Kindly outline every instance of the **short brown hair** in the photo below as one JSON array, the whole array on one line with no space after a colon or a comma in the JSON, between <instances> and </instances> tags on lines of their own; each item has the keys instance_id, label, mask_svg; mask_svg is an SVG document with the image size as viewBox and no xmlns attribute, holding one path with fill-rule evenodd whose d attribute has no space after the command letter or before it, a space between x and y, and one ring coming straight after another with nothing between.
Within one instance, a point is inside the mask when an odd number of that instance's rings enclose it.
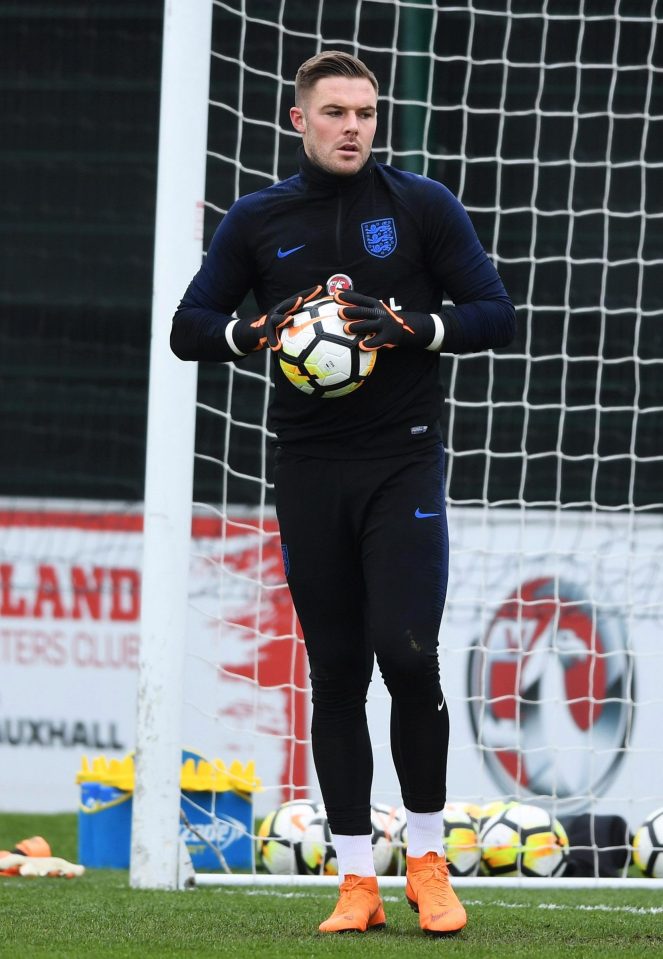
<instances>
[{"instance_id":1,"label":"short brown hair","mask_svg":"<svg viewBox=\"0 0 663 959\"><path fill-rule=\"evenodd\" d=\"M373 72L358 58L346 52L335 50L327 50L319 53L305 61L298 69L295 80L295 101L299 106L302 95L311 90L318 80L331 76L338 76L350 78L364 78L369 80L378 95L378 81Z\"/></svg>"}]
</instances>

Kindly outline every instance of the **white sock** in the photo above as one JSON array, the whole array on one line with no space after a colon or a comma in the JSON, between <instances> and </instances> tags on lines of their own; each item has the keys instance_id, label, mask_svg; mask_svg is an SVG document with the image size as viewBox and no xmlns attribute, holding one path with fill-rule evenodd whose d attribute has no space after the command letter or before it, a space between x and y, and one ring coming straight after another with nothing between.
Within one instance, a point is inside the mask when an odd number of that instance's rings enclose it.
<instances>
[{"instance_id":1,"label":"white sock","mask_svg":"<svg viewBox=\"0 0 663 959\"><path fill-rule=\"evenodd\" d=\"M443 835L444 831L443 810L427 813L419 813L413 812L406 808L407 832L407 856L418 858L432 851L442 856L443 850Z\"/></svg>"},{"instance_id":2,"label":"white sock","mask_svg":"<svg viewBox=\"0 0 663 959\"><path fill-rule=\"evenodd\" d=\"M332 834L333 846L336 852L339 872L339 882L343 882L346 875L354 875L367 877L376 875L372 848L372 835L342 835Z\"/></svg>"}]
</instances>

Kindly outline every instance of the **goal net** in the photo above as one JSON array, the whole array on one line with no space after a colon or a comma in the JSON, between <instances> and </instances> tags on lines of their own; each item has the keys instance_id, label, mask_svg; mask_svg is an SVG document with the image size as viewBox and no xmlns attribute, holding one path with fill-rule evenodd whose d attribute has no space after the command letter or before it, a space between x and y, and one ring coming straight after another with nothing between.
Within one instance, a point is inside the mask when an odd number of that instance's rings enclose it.
<instances>
[{"instance_id":1,"label":"goal net","mask_svg":"<svg viewBox=\"0 0 663 959\"><path fill-rule=\"evenodd\" d=\"M663 506L661 289L663 192L662 46L656 3L550 0L538 6L514 0L450 3L223 0L213 7L203 246L234 199L294 173L298 140L288 121L297 65L320 49L341 48L364 58L381 81L376 159L443 181L464 203L517 308L518 337L508 350L440 359L451 549L450 585L440 639L441 673L452 725L447 797L478 809L508 800L540 806L565 824L575 851L575 876L628 876L632 837L649 814L663 806L662 742ZM182 741L196 754L236 769L220 792L185 793L204 825L186 835L213 856L212 869L257 877L266 871L254 843L256 824L287 800L321 800L310 757L307 664L284 578L274 511L266 414L271 388L264 353L232 365L201 365L198 376L193 511ZM389 699L376 673L367 704L375 754L374 802L397 810L401 801L388 747ZM223 803L237 793L249 804L246 822ZM243 835L244 853L233 855Z\"/></svg>"}]
</instances>

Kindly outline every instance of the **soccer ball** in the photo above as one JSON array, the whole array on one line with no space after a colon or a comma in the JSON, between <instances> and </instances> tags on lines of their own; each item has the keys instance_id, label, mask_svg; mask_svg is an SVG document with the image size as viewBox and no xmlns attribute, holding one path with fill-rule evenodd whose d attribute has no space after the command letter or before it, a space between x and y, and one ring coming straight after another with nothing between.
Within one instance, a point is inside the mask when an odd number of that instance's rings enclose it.
<instances>
[{"instance_id":1,"label":"soccer ball","mask_svg":"<svg viewBox=\"0 0 663 959\"><path fill-rule=\"evenodd\" d=\"M499 813L515 805L515 801L509 801L495 800L482 806L478 806L477 826L477 830L480 834L484 826L488 821Z\"/></svg>"},{"instance_id":2,"label":"soccer ball","mask_svg":"<svg viewBox=\"0 0 663 959\"><path fill-rule=\"evenodd\" d=\"M633 842L633 860L642 873L651 878L663 878L663 806L650 814L644 821L635 834Z\"/></svg>"},{"instance_id":3,"label":"soccer ball","mask_svg":"<svg viewBox=\"0 0 663 959\"><path fill-rule=\"evenodd\" d=\"M321 808L319 803L307 800L294 800L283 804L277 809L267 815L259 828L257 846L258 858L270 874L299 874L307 871L302 858L301 844L308 825L312 819L318 815Z\"/></svg>"},{"instance_id":4,"label":"soccer ball","mask_svg":"<svg viewBox=\"0 0 663 959\"><path fill-rule=\"evenodd\" d=\"M377 876L390 874L396 865L397 855L397 845L404 822L404 811L388 805L374 803L371 807L372 841L374 862Z\"/></svg>"},{"instance_id":5,"label":"soccer ball","mask_svg":"<svg viewBox=\"0 0 663 959\"><path fill-rule=\"evenodd\" d=\"M445 855L450 873L455 876L473 876L478 874L481 861L481 849L475 821L468 809L467 804L459 803L447 803L444 808L444 834L443 839Z\"/></svg>"},{"instance_id":6,"label":"soccer ball","mask_svg":"<svg viewBox=\"0 0 663 959\"><path fill-rule=\"evenodd\" d=\"M338 316L338 306L329 295L308 303L305 309L295 315L292 324L281 331L282 348L278 353L278 361L285 376L294 386L307 394L330 398L347 395L362 385L375 365L376 353L359 350L360 335L350 336L343 330L343 322Z\"/></svg>"},{"instance_id":7,"label":"soccer ball","mask_svg":"<svg viewBox=\"0 0 663 959\"><path fill-rule=\"evenodd\" d=\"M459 812L464 813L470 817L476 831L479 832L479 824L484 812L484 807L478 804L464 801L448 801L444 808L445 814L454 814Z\"/></svg>"},{"instance_id":8,"label":"soccer ball","mask_svg":"<svg viewBox=\"0 0 663 959\"><path fill-rule=\"evenodd\" d=\"M479 808L466 803L450 802L445 805L443 815L443 848L450 874L457 876L472 876L478 873L481 861L481 851L476 822L474 815L479 813ZM406 855L407 839L407 826L404 824L398 837L403 848L403 855Z\"/></svg>"},{"instance_id":9,"label":"soccer ball","mask_svg":"<svg viewBox=\"0 0 663 959\"><path fill-rule=\"evenodd\" d=\"M562 825L545 810L537 806L523 803L509 803L505 809L499 811L485 822L480 833L483 871L492 876L511 876L548 877L562 875L568 859L568 839Z\"/></svg>"},{"instance_id":10,"label":"soccer ball","mask_svg":"<svg viewBox=\"0 0 663 959\"><path fill-rule=\"evenodd\" d=\"M313 875L338 875L338 864L335 851L332 844L332 837L324 807L320 806L316 815L308 822L302 838L301 853L303 872Z\"/></svg>"},{"instance_id":11,"label":"soccer ball","mask_svg":"<svg viewBox=\"0 0 663 959\"><path fill-rule=\"evenodd\" d=\"M392 843L394 850L392 865L393 868L390 874L404 875L406 865L407 839L407 829L406 812L405 807L402 805L395 809L396 819L393 830Z\"/></svg>"}]
</instances>

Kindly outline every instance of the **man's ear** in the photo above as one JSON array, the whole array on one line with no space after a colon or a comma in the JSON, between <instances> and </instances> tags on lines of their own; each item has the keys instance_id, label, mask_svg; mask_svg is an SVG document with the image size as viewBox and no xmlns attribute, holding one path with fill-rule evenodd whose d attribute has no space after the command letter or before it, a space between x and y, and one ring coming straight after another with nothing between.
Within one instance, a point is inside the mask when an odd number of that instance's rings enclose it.
<instances>
[{"instance_id":1,"label":"man's ear","mask_svg":"<svg viewBox=\"0 0 663 959\"><path fill-rule=\"evenodd\" d=\"M290 108L290 118L293 126L296 131L301 134L305 133L306 127L306 123L303 110L300 107L294 106Z\"/></svg>"}]
</instances>

